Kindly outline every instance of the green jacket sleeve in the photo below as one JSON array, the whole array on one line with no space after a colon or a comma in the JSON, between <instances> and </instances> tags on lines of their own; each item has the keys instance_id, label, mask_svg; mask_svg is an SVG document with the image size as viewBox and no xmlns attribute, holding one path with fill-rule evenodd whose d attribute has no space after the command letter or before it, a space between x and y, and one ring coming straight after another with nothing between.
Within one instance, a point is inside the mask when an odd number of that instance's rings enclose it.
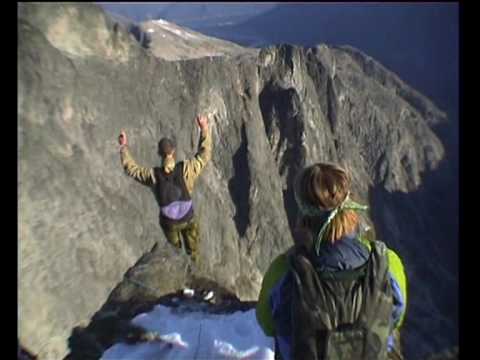
<instances>
[{"instance_id":1,"label":"green jacket sleeve","mask_svg":"<svg viewBox=\"0 0 480 360\"><path fill-rule=\"evenodd\" d=\"M277 282L286 274L288 267L287 257L285 253L275 258L268 269L263 279L258 301L256 308L256 315L257 321L267 336L274 336L275 332L273 319L269 301L270 292Z\"/></svg>"},{"instance_id":2,"label":"green jacket sleeve","mask_svg":"<svg viewBox=\"0 0 480 360\"><path fill-rule=\"evenodd\" d=\"M400 318L399 323L397 327L400 327L403 323L407 305L407 280L403 264L401 260L397 254L392 250L388 248L388 252L389 270L391 275L397 282L400 288L402 295L404 303L404 310Z\"/></svg>"}]
</instances>

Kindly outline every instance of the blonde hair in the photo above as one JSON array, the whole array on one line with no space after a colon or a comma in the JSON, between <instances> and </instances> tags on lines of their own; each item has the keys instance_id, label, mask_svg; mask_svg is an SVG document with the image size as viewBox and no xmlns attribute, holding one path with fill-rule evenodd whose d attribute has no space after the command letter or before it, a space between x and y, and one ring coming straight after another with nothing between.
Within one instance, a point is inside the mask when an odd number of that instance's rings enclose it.
<instances>
[{"instance_id":1,"label":"blonde hair","mask_svg":"<svg viewBox=\"0 0 480 360\"><path fill-rule=\"evenodd\" d=\"M317 163L304 171L300 184L303 199L311 206L315 206L325 211L330 211L340 206L345 199L350 195L351 179L347 172L339 166L333 164ZM353 232L357 229L359 221L359 216L354 210L346 209L339 209L338 212L327 227L323 239L332 243ZM313 224L312 219L306 223L310 223L309 227L318 226L318 224Z\"/></svg>"}]
</instances>

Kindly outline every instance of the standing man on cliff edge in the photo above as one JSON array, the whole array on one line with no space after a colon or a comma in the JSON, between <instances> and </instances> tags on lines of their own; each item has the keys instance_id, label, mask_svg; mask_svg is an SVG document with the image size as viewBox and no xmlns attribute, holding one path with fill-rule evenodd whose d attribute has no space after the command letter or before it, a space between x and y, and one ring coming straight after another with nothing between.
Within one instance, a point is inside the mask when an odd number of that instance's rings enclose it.
<instances>
[{"instance_id":1,"label":"standing man on cliff edge","mask_svg":"<svg viewBox=\"0 0 480 360\"><path fill-rule=\"evenodd\" d=\"M198 262L199 226L194 211L191 195L193 191L195 182L207 163L211 159L212 141L206 116L197 116L195 120L201 131L199 147L195 156L191 159L179 162L175 160L175 142L168 138L162 138L158 144L158 153L162 161L161 167L148 168L137 165L129 151L126 131L121 131L119 138L121 162L126 174L143 184L153 188L160 207L159 221L167 239L171 244L178 248L182 248L182 236L186 251L191 257L194 262Z\"/></svg>"}]
</instances>

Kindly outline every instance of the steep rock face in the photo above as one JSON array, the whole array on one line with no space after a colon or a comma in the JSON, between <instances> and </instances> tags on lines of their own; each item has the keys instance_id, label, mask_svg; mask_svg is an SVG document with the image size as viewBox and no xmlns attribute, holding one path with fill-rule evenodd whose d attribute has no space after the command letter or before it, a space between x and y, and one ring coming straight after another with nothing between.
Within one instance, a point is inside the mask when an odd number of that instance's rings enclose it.
<instances>
[{"instance_id":1,"label":"steep rock face","mask_svg":"<svg viewBox=\"0 0 480 360\"><path fill-rule=\"evenodd\" d=\"M88 4L20 4L18 21L19 215L19 309L20 342L43 358L59 358L67 353L67 339L73 327L89 319L108 299L127 300L138 290L127 277L155 289L159 295L174 292L188 282L186 256L171 249L158 225L158 207L151 191L123 175L116 141L120 129L126 129L134 158L144 166L157 166L156 143L163 135L176 137L178 160L195 154L199 133L192 119L198 113L209 113L214 145L213 158L198 181L193 198L201 227L200 262L194 274L217 282L243 300L256 300L263 274L273 258L292 244L290 229L297 213L289 186L300 166L319 161L339 162L352 171L355 192L362 201L372 201L374 221L387 242L404 257L409 275L423 270L433 282L444 276L430 269L441 269L442 258L434 258L428 266L415 253L429 254L422 243L431 240L425 231L414 243L400 232L405 211L419 222L408 225L412 232L425 227L425 217L437 218L405 195L421 188L424 175L437 168L443 156L443 146L429 127L444 119L444 114L373 60L352 48L332 48L324 45L309 49L287 46L274 47L229 58L209 57L179 61L165 61L144 50L122 27L115 26L97 6ZM415 293L411 293L410 317L426 313L422 326L409 329L409 336L427 349L436 345L424 333L427 326L441 324L446 312L433 304L422 304ZM159 247L148 268L133 264L157 242ZM423 288L428 299L435 303L435 288L426 282L413 284L410 290ZM393 194L402 194L403 199L386 203Z\"/></svg>"}]
</instances>

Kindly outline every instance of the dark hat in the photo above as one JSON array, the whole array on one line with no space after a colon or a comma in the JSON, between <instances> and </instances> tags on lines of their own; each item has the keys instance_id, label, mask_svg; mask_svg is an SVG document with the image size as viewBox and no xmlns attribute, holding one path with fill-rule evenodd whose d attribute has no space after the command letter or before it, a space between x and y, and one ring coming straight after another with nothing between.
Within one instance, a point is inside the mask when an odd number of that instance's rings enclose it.
<instances>
[{"instance_id":1,"label":"dark hat","mask_svg":"<svg viewBox=\"0 0 480 360\"><path fill-rule=\"evenodd\" d=\"M175 144L174 140L170 139L165 137L160 140L158 144L158 152L160 156L164 156L168 154L171 154L175 148Z\"/></svg>"}]
</instances>

